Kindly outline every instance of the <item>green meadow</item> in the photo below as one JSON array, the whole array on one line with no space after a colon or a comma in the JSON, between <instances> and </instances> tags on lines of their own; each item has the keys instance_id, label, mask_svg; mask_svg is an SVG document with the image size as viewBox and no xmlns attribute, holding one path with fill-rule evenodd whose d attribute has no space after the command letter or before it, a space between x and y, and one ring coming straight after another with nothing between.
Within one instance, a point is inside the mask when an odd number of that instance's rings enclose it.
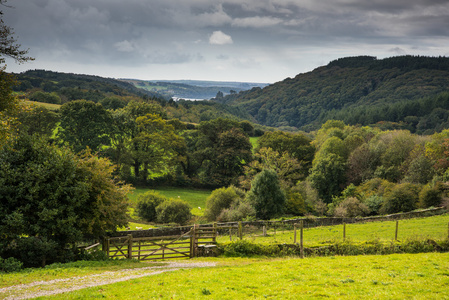
<instances>
[{"instance_id":1,"label":"green meadow","mask_svg":"<svg viewBox=\"0 0 449 300\"><path fill-rule=\"evenodd\" d=\"M252 259L236 258L232 259L212 258L204 261L217 263L215 267L210 267L190 269L186 268L106 285L98 286L37 299L93 299L97 298L116 299L285 299L359 299L363 297L370 299L447 299L449 295L449 253L427 253L425 254L398 254L381 256L377 255L337 257L314 257L302 259L296 258L270 259L262 258ZM71 276L76 276L77 273L86 274L82 267L72 271ZM39 287L30 287L31 292ZM147 263L139 263L144 267ZM35 270L37 273L46 271Z\"/></svg>"},{"instance_id":2,"label":"green meadow","mask_svg":"<svg viewBox=\"0 0 449 300\"><path fill-rule=\"evenodd\" d=\"M449 214L422 218L405 219L398 221L398 241L411 240L409 239L418 240L429 239L442 240L448 237ZM391 241L395 239L396 225L396 221L386 221L382 222L373 222L350 224L345 224L346 240L353 242L378 241L385 242ZM333 243L343 241L343 225L337 225L333 226L325 226L310 228L305 228L303 232L305 247L314 247ZM288 227L268 227L267 236L263 236L261 230L254 231L249 228L243 228L244 235L243 238L256 243L269 244L292 244L294 241L294 231L291 225ZM231 241L228 233L224 233L218 238L218 242L224 243ZM297 231L297 242L299 243L300 232L298 226ZM234 235L231 239L236 240L236 231L232 231Z\"/></svg>"}]
</instances>

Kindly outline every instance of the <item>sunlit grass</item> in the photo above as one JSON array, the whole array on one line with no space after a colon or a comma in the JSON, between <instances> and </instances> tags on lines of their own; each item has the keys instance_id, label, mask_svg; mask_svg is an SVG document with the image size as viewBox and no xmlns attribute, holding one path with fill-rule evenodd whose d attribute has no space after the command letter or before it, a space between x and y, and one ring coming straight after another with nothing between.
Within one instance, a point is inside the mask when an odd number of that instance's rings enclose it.
<instances>
[{"instance_id":1,"label":"sunlit grass","mask_svg":"<svg viewBox=\"0 0 449 300\"><path fill-rule=\"evenodd\" d=\"M448 237L448 232L449 214L438 216L400 220L398 224L398 240L415 239L434 239L441 240ZM391 241L395 239L396 221L387 221L383 222L374 222L354 224L346 224L346 238L354 242L370 241L374 240L385 241ZM327 244L343 240L343 225L337 225L333 226L326 226L304 229L304 246L309 247ZM281 227L273 228L268 228L266 237L262 236L261 230L251 232L250 228L244 228L244 238L253 242L267 244L278 244L285 243L290 244L294 242L294 231L291 227L287 229ZM218 239L218 242L229 242L230 240L228 232L224 232ZM300 232L297 226L297 242L299 243ZM233 231L233 240L236 239L236 230Z\"/></svg>"},{"instance_id":2,"label":"sunlit grass","mask_svg":"<svg viewBox=\"0 0 449 300\"><path fill-rule=\"evenodd\" d=\"M327 257L272 259L235 259L231 260L213 259L218 263L216 267L185 269L108 285L101 286L39 299L85 299L90 298L125 299L277 299L319 299L323 298L340 299L358 299L362 298L371 299L444 299L449 297L449 253L428 253L426 254L400 254L381 256Z\"/></svg>"}]
</instances>

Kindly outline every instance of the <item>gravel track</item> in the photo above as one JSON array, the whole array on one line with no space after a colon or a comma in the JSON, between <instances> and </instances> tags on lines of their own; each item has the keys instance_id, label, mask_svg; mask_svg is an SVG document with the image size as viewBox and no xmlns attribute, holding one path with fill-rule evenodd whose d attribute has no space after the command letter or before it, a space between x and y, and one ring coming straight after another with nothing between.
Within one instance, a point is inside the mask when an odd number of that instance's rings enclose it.
<instances>
[{"instance_id":1,"label":"gravel track","mask_svg":"<svg viewBox=\"0 0 449 300\"><path fill-rule=\"evenodd\" d=\"M126 269L115 271L110 271L99 274L86 276L52 280L48 281L40 281L24 284L12 286L0 289L0 299L29 299L42 296L53 295L82 289L90 287L100 286L133 279L160 274L166 272L175 271L181 269L192 268L213 267L216 263L206 262L196 262L192 263L174 262L170 262L165 265L152 266L134 269Z\"/></svg>"}]
</instances>

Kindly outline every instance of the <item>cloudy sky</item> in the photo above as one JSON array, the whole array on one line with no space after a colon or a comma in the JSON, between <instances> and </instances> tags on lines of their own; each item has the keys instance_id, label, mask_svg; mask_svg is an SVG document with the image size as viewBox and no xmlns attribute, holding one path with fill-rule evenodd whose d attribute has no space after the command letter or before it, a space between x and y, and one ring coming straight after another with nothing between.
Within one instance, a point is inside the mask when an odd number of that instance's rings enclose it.
<instances>
[{"instance_id":1,"label":"cloudy sky","mask_svg":"<svg viewBox=\"0 0 449 300\"><path fill-rule=\"evenodd\" d=\"M20 65L8 60L8 71L19 72L31 69L38 69L87 74L118 78L134 78L147 80L162 79L186 79L261 82L271 83L306 72L341 57L361 55L371 55L381 58L407 54L437 56L449 56L449 0L102 0L8 0L7 4L13 8L2 7L6 24L13 27L19 42L35 58L34 62Z\"/></svg>"}]
</instances>

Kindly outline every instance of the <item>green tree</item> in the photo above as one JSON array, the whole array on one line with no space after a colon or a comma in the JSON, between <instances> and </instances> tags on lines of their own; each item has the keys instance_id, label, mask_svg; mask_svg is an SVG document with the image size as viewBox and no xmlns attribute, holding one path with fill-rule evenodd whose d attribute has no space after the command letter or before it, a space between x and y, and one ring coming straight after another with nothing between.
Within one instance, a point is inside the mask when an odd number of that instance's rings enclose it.
<instances>
[{"instance_id":1,"label":"green tree","mask_svg":"<svg viewBox=\"0 0 449 300\"><path fill-rule=\"evenodd\" d=\"M127 194L130 186L120 186L112 175L113 167L107 159L99 158L87 153L79 157L68 149L49 144L47 140L23 135L0 149L0 234L5 238L0 241L1 257L17 256L27 249L16 248L23 242L26 247L34 245L51 257L42 257L41 263L63 259L64 253L68 253L75 249L76 244L86 238L97 239L108 231L115 231L118 226L127 225Z\"/></svg>"},{"instance_id":2,"label":"green tree","mask_svg":"<svg viewBox=\"0 0 449 300\"><path fill-rule=\"evenodd\" d=\"M98 104L91 101L81 100L75 100L67 103L61 106L60 111L61 116L60 123L60 129L58 132L58 138L72 147L77 153L89 147L92 151L97 151L101 149L101 147L110 145L110 135L112 128L112 118L109 112L104 109L101 104Z\"/></svg>"},{"instance_id":3,"label":"green tree","mask_svg":"<svg viewBox=\"0 0 449 300\"><path fill-rule=\"evenodd\" d=\"M272 132L265 132L263 136L258 140L258 145L255 152L259 152L263 148L270 148L282 155L287 152L291 157L296 159L302 166L302 169L300 171L303 176L307 176L309 169L310 169L315 152L315 147L311 144L311 139L304 134L300 133L288 133L280 131L276 131Z\"/></svg>"},{"instance_id":4,"label":"green tree","mask_svg":"<svg viewBox=\"0 0 449 300\"><path fill-rule=\"evenodd\" d=\"M42 106L37 106L33 105L23 109L18 113L17 118L19 123L18 127L20 132L25 133L29 135L37 134L46 136L51 137L59 121L59 113L55 111L46 108Z\"/></svg>"},{"instance_id":5,"label":"green tree","mask_svg":"<svg viewBox=\"0 0 449 300\"><path fill-rule=\"evenodd\" d=\"M247 197L248 201L253 204L253 205L256 210L256 218L266 220L279 215L283 214L286 199L285 194L282 190L279 183L278 177L275 171L267 169L265 169L256 176L252 182L250 191L248 192Z\"/></svg>"},{"instance_id":6,"label":"green tree","mask_svg":"<svg viewBox=\"0 0 449 300\"><path fill-rule=\"evenodd\" d=\"M313 187L317 190L320 197L326 203L332 203L332 196L338 196L342 191L346 182L345 176L346 170L346 163L344 159L336 154L331 153L325 156L321 156L315 159L309 176L309 179Z\"/></svg>"}]
</instances>

